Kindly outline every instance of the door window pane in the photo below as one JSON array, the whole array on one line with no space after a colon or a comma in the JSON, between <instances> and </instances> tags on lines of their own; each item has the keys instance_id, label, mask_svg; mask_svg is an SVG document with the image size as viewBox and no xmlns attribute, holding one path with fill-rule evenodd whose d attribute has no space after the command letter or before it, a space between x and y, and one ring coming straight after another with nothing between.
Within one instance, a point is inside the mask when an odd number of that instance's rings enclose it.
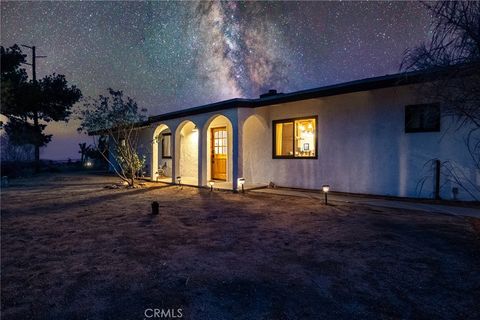
<instances>
[{"instance_id":1,"label":"door window pane","mask_svg":"<svg viewBox=\"0 0 480 320\"><path fill-rule=\"evenodd\" d=\"M227 141L227 131L223 130L215 130L213 135L214 137L214 150L213 150L215 154L227 154L227 146L228 148Z\"/></svg>"}]
</instances>

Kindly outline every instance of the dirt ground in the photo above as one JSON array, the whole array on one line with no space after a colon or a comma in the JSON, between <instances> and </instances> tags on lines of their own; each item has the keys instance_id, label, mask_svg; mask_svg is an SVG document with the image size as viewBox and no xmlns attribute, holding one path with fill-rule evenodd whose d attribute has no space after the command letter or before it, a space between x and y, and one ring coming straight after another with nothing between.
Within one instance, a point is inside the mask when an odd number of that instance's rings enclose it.
<instances>
[{"instance_id":1,"label":"dirt ground","mask_svg":"<svg viewBox=\"0 0 480 320\"><path fill-rule=\"evenodd\" d=\"M15 181L1 192L1 295L2 319L152 319L146 308L168 310L178 317L178 308L185 319L353 319L375 318L392 319L480 319L480 224L478 220L437 214L341 204L326 206L312 199L248 193L240 194L149 184L144 189L112 190L103 187L119 179L104 176L79 174L59 174ZM149 215L151 201L160 202L160 216Z\"/></svg>"}]
</instances>

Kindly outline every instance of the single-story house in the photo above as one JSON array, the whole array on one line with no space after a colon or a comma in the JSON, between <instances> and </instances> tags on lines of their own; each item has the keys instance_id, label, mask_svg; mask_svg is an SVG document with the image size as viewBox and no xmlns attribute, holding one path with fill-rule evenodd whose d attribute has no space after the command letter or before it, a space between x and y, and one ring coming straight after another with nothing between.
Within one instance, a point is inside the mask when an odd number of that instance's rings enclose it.
<instances>
[{"instance_id":1,"label":"single-story house","mask_svg":"<svg viewBox=\"0 0 480 320\"><path fill-rule=\"evenodd\" d=\"M152 180L177 183L177 177L181 177L181 183L208 187L210 180L237 191L239 178L245 179L246 185L268 185L272 183L277 186L306 189L321 189L323 184L329 184L332 191L405 197L440 197L446 199L472 200L480 198L480 172L473 162L464 142L468 128L457 130L453 118L442 116L442 105L436 101L426 101L418 92L419 87L441 75L416 71L376 77L289 93L278 93L272 90L256 99L237 98L150 117L141 131L141 151L147 157L147 171ZM456 179L448 176L455 170Z\"/></svg>"}]
</instances>

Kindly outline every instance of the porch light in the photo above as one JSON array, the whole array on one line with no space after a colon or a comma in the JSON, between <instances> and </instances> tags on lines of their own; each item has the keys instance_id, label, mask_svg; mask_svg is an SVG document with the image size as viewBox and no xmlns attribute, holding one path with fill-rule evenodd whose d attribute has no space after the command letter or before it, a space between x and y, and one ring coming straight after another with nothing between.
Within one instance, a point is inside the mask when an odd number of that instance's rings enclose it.
<instances>
[{"instance_id":1,"label":"porch light","mask_svg":"<svg viewBox=\"0 0 480 320\"><path fill-rule=\"evenodd\" d=\"M210 180L209 183L210 187L210 191L213 191L213 187L215 182L212 180Z\"/></svg>"},{"instance_id":2,"label":"porch light","mask_svg":"<svg viewBox=\"0 0 480 320\"><path fill-rule=\"evenodd\" d=\"M328 202L327 199L327 195L330 189L330 186L328 185L323 185L322 188L322 190L325 196L325 203L327 206Z\"/></svg>"},{"instance_id":3,"label":"porch light","mask_svg":"<svg viewBox=\"0 0 480 320\"><path fill-rule=\"evenodd\" d=\"M240 187L241 185L242 193L244 193L244 190L245 178L238 178L237 182Z\"/></svg>"}]
</instances>

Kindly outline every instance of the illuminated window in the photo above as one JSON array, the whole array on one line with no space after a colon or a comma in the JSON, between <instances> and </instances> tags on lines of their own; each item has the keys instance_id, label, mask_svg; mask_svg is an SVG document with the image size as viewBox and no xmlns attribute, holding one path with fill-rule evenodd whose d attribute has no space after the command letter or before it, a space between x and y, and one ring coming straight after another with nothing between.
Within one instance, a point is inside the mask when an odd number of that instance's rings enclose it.
<instances>
[{"instance_id":1,"label":"illuminated window","mask_svg":"<svg viewBox=\"0 0 480 320\"><path fill-rule=\"evenodd\" d=\"M166 133L161 135L162 137L162 158L171 158L171 133Z\"/></svg>"},{"instance_id":2,"label":"illuminated window","mask_svg":"<svg viewBox=\"0 0 480 320\"><path fill-rule=\"evenodd\" d=\"M316 128L317 117L311 117L307 118L302 118L282 120L273 121L273 143L273 158L317 158L317 126Z\"/></svg>"}]
</instances>

